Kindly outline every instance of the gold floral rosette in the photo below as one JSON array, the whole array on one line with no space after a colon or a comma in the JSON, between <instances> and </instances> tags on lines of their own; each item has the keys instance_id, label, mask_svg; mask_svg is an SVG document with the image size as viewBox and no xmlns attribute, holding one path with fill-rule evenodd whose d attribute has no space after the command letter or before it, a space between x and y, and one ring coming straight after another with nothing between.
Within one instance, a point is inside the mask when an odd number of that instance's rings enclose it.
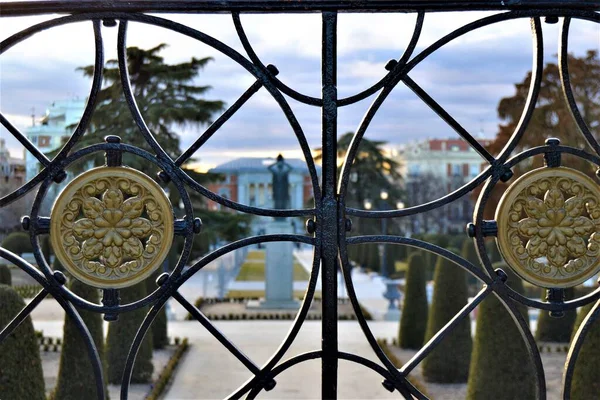
<instances>
[{"instance_id":1,"label":"gold floral rosette","mask_svg":"<svg viewBox=\"0 0 600 400\"><path fill-rule=\"evenodd\" d=\"M596 182L586 175L570 168L560 167L537 169L524 174L509 187L500 200L496 213L498 228L497 241L501 252L508 265L524 279L534 284L548 288L563 288L577 285L594 276L600 269L600 191Z\"/></svg>"},{"instance_id":2,"label":"gold floral rosette","mask_svg":"<svg viewBox=\"0 0 600 400\"><path fill-rule=\"evenodd\" d=\"M174 231L173 211L169 201L161 187L146 175L127 167L101 167L87 171L71 181L59 195L52 207L50 236L55 255L65 268L76 278L90 285L101 288L120 288L134 285L151 275L161 264L167 255L172 242Z\"/></svg>"}]
</instances>

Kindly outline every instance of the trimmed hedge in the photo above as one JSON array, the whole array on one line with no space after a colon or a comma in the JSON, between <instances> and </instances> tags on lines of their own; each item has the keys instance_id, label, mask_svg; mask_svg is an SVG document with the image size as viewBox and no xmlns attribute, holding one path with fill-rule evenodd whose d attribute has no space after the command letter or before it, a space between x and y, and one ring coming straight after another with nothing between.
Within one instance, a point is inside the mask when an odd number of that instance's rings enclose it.
<instances>
[{"instance_id":1,"label":"trimmed hedge","mask_svg":"<svg viewBox=\"0 0 600 400\"><path fill-rule=\"evenodd\" d=\"M526 345L518 329L509 313L495 295L491 294L478 307L477 323L472 355L467 391L467 400L499 400L532 399L536 398L536 389L534 368L528 354ZM509 280L513 289L518 290L522 285L521 280L513 275L506 263L496 263L493 268L502 268L509 276ZM518 310L527 318L527 308L521 305Z\"/></svg>"},{"instance_id":2,"label":"trimmed hedge","mask_svg":"<svg viewBox=\"0 0 600 400\"><path fill-rule=\"evenodd\" d=\"M38 343L30 315L0 344L0 399L12 399L45 400L45 386ZM6 285L0 285L0 327L5 327L25 306L23 299L10 287Z\"/></svg>"},{"instance_id":3,"label":"trimmed hedge","mask_svg":"<svg viewBox=\"0 0 600 400\"><path fill-rule=\"evenodd\" d=\"M422 366L422 374L427 381L439 383L455 383L466 382L468 378L472 347L470 320L468 315L449 333L423 361ZM426 340L430 339L448 323L468 302L468 295L467 278L464 271L458 266L443 257L439 257L435 273L433 297L427 325Z\"/></svg>"},{"instance_id":4,"label":"trimmed hedge","mask_svg":"<svg viewBox=\"0 0 600 400\"><path fill-rule=\"evenodd\" d=\"M423 345L427 325L428 307L426 289L426 272L424 262L422 256L418 253L413 253L409 258L406 276L406 283L404 297L404 302L400 322L398 343L401 348L418 349Z\"/></svg>"},{"instance_id":5,"label":"trimmed hedge","mask_svg":"<svg viewBox=\"0 0 600 400\"><path fill-rule=\"evenodd\" d=\"M188 339L184 338L180 345L178 338L175 339L178 346L176 350L154 384L151 392L146 398L146 400L155 400L161 398L162 393L164 392L171 380L171 378L177 367L181 359L189 348Z\"/></svg>"},{"instance_id":6,"label":"trimmed hedge","mask_svg":"<svg viewBox=\"0 0 600 400\"><path fill-rule=\"evenodd\" d=\"M3 240L0 246L7 250L12 252L20 256L24 253L33 253L33 248L30 239L29 234L25 232L12 232Z\"/></svg>"},{"instance_id":7,"label":"trimmed hedge","mask_svg":"<svg viewBox=\"0 0 600 400\"><path fill-rule=\"evenodd\" d=\"M473 240L465 240L461 249L461 256L471 263L476 267L483 270L481 263L477 254ZM471 285L476 285L481 286L481 282L473 275L469 274L468 279L468 283Z\"/></svg>"},{"instance_id":8,"label":"trimmed hedge","mask_svg":"<svg viewBox=\"0 0 600 400\"><path fill-rule=\"evenodd\" d=\"M97 398L95 375L85 342L72 319L65 315L62 350L61 352L57 382L52 399L59 400L72 400ZM79 309L79 314L86 325L97 348L101 360L104 360L104 341L102 319L101 314ZM93 303L99 303L98 289L87 285L73 278L69 286L70 290L81 297Z\"/></svg>"},{"instance_id":9,"label":"trimmed hedge","mask_svg":"<svg viewBox=\"0 0 600 400\"><path fill-rule=\"evenodd\" d=\"M109 324L106 345L107 377L109 383L117 384L121 384L127 356L130 348L138 329L141 325L145 316L148 311L148 307L142 307L126 313L120 314L119 319ZM147 383L151 381L153 371L152 356L152 334L148 331L138 351L131 379L131 383ZM146 285L144 281L131 287L120 290L121 304L133 302L144 297L146 292Z\"/></svg>"},{"instance_id":10,"label":"trimmed hedge","mask_svg":"<svg viewBox=\"0 0 600 400\"><path fill-rule=\"evenodd\" d=\"M597 399L600 392L600 381L599 377L600 365L600 321L597 319L591 326L585 338L576 363L572 379L571 398L575 400L593 400ZM578 314L573 331L573 338L585 318L592 309L594 302L581 308Z\"/></svg>"},{"instance_id":11,"label":"trimmed hedge","mask_svg":"<svg viewBox=\"0 0 600 400\"><path fill-rule=\"evenodd\" d=\"M551 317L549 312L544 310L540 310L535 338L537 341L546 342L550 342L569 343L577 315L576 310L568 310L564 312L564 316L560 318ZM570 300L574 298L574 288L569 288L565 290L565 300ZM546 290L542 288L541 298L544 298Z\"/></svg>"},{"instance_id":12,"label":"trimmed hedge","mask_svg":"<svg viewBox=\"0 0 600 400\"><path fill-rule=\"evenodd\" d=\"M10 270L8 266L3 264L0 264L0 284L5 284L3 285L11 286L12 282L12 275Z\"/></svg>"}]
</instances>

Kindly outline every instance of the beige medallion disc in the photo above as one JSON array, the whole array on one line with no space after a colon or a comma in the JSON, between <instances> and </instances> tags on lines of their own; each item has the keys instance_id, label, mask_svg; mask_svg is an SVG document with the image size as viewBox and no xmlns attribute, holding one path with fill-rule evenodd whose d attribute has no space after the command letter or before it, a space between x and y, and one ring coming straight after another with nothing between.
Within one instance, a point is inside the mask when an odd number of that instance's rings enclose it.
<instances>
[{"instance_id":1,"label":"beige medallion disc","mask_svg":"<svg viewBox=\"0 0 600 400\"><path fill-rule=\"evenodd\" d=\"M159 267L166 257L172 243L174 232L174 220L172 207L164 192L158 184L146 175L128 167L99 167L88 171L78 176L65 187L54 203L51 214L50 238L56 257L75 278L90 285L101 288L121 288L131 286L147 278Z\"/></svg>"},{"instance_id":2,"label":"beige medallion disc","mask_svg":"<svg viewBox=\"0 0 600 400\"><path fill-rule=\"evenodd\" d=\"M542 287L551 288L563 288L575 286L591 278L600 271L600 190L597 183L579 171L563 167L556 168L541 168L528 172L515 181L502 196L496 211L496 219L498 226L497 241L501 252L508 265L525 280Z\"/></svg>"}]
</instances>

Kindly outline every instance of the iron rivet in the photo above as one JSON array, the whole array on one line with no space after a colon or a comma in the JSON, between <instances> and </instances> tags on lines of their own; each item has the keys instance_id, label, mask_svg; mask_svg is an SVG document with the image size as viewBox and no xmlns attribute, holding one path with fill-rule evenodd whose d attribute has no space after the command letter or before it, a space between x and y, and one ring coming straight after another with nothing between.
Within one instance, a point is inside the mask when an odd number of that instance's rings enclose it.
<instances>
[{"instance_id":1,"label":"iron rivet","mask_svg":"<svg viewBox=\"0 0 600 400\"><path fill-rule=\"evenodd\" d=\"M60 271L55 271L54 270L53 275L55 279L61 286L65 284L67 281L67 279L65 275Z\"/></svg>"},{"instance_id":2,"label":"iron rivet","mask_svg":"<svg viewBox=\"0 0 600 400\"><path fill-rule=\"evenodd\" d=\"M279 74L279 70L278 69L275 65L269 64L266 68L273 76L277 76Z\"/></svg>"},{"instance_id":3,"label":"iron rivet","mask_svg":"<svg viewBox=\"0 0 600 400\"><path fill-rule=\"evenodd\" d=\"M165 283L166 283L170 275L171 274L164 272L166 273L162 273L156 280L156 284L159 286L161 286Z\"/></svg>"},{"instance_id":4,"label":"iron rivet","mask_svg":"<svg viewBox=\"0 0 600 400\"><path fill-rule=\"evenodd\" d=\"M193 231L195 234L199 234L201 232L202 228L202 222L200 218L199 217L195 217L193 223Z\"/></svg>"},{"instance_id":5,"label":"iron rivet","mask_svg":"<svg viewBox=\"0 0 600 400\"><path fill-rule=\"evenodd\" d=\"M164 171L159 171L157 174L157 178L162 182L165 184L168 184L171 180L167 173Z\"/></svg>"},{"instance_id":6,"label":"iron rivet","mask_svg":"<svg viewBox=\"0 0 600 400\"><path fill-rule=\"evenodd\" d=\"M21 218L21 225L24 230L28 231L30 228L30 221L31 223L30 217L26 215Z\"/></svg>"},{"instance_id":7,"label":"iron rivet","mask_svg":"<svg viewBox=\"0 0 600 400\"><path fill-rule=\"evenodd\" d=\"M599 179L600 178L600 168L596 170L596 175Z\"/></svg>"},{"instance_id":8,"label":"iron rivet","mask_svg":"<svg viewBox=\"0 0 600 400\"><path fill-rule=\"evenodd\" d=\"M549 314L550 317L555 318L563 318L565 314L564 311L550 311Z\"/></svg>"},{"instance_id":9,"label":"iron rivet","mask_svg":"<svg viewBox=\"0 0 600 400\"><path fill-rule=\"evenodd\" d=\"M276 384L276 381L272 379L264 383L264 388L266 391L270 391L275 388Z\"/></svg>"},{"instance_id":10,"label":"iron rivet","mask_svg":"<svg viewBox=\"0 0 600 400\"><path fill-rule=\"evenodd\" d=\"M559 22L558 16L546 16L544 21L548 24L555 24Z\"/></svg>"},{"instance_id":11,"label":"iron rivet","mask_svg":"<svg viewBox=\"0 0 600 400\"><path fill-rule=\"evenodd\" d=\"M55 183L59 183L63 182L66 178L67 177L67 173L63 170L59 170L53 178L53 180Z\"/></svg>"},{"instance_id":12,"label":"iron rivet","mask_svg":"<svg viewBox=\"0 0 600 400\"><path fill-rule=\"evenodd\" d=\"M352 223L351 219L347 218L345 221L345 228L346 232L350 232L352 228Z\"/></svg>"},{"instance_id":13,"label":"iron rivet","mask_svg":"<svg viewBox=\"0 0 600 400\"><path fill-rule=\"evenodd\" d=\"M308 219L306 222L306 229L307 233L312 234L314 234L316 230L316 222L312 219Z\"/></svg>"},{"instance_id":14,"label":"iron rivet","mask_svg":"<svg viewBox=\"0 0 600 400\"><path fill-rule=\"evenodd\" d=\"M560 140L557 138L549 138L545 140L545 144L549 146L556 146L560 145Z\"/></svg>"},{"instance_id":15,"label":"iron rivet","mask_svg":"<svg viewBox=\"0 0 600 400\"><path fill-rule=\"evenodd\" d=\"M474 223L468 223L466 227L466 232L468 236L472 238L475 237L476 233L476 227Z\"/></svg>"},{"instance_id":16,"label":"iron rivet","mask_svg":"<svg viewBox=\"0 0 600 400\"><path fill-rule=\"evenodd\" d=\"M115 19L104 19L103 21L103 25L106 27L114 27L118 24L117 23Z\"/></svg>"},{"instance_id":17,"label":"iron rivet","mask_svg":"<svg viewBox=\"0 0 600 400\"><path fill-rule=\"evenodd\" d=\"M121 138L119 136L113 135L106 135L104 139L106 143L114 143L118 144L121 142Z\"/></svg>"},{"instance_id":18,"label":"iron rivet","mask_svg":"<svg viewBox=\"0 0 600 400\"><path fill-rule=\"evenodd\" d=\"M395 389L394 386L389 380L386 379L381 382L381 383L384 388L390 392L394 392Z\"/></svg>"},{"instance_id":19,"label":"iron rivet","mask_svg":"<svg viewBox=\"0 0 600 400\"><path fill-rule=\"evenodd\" d=\"M500 177L500 180L503 182L507 182L513 177L514 173L509 169L508 168L505 172L504 171Z\"/></svg>"},{"instance_id":20,"label":"iron rivet","mask_svg":"<svg viewBox=\"0 0 600 400\"><path fill-rule=\"evenodd\" d=\"M508 276L504 270L503 272L503 270L499 268L495 270L496 275L498 276L503 283L507 281L508 280Z\"/></svg>"},{"instance_id":21,"label":"iron rivet","mask_svg":"<svg viewBox=\"0 0 600 400\"><path fill-rule=\"evenodd\" d=\"M398 63L397 60L393 59L389 61L388 61L386 65L385 64L385 69L388 71L390 71L394 69Z\"/></svg>"}]
</instances>

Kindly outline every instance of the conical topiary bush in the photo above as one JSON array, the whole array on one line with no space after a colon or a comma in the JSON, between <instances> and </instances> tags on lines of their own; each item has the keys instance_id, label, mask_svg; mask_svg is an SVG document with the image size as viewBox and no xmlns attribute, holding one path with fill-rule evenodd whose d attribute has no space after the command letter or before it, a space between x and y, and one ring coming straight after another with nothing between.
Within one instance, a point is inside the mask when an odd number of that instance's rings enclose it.
<instances>
[{"instance_id":1,"label":"conical topiary bush","mask_svg":"<svg viewBox=\"0 0 600 400\"><path fill-rule=\"evenodd\" d=\"M427 325L428 311L428 305L426 289L426 271L424 267L423 259L419 253L412 253L409 258L406 276L406 283L404 297L404 302L400 322L398 343L400 347L410 349L419 349L423 344Z\"/></svg>"},{"instance_id":2,"label":"conical topiary bush","mask_svg":"<svg viewBox=\"0 0 600 400\"><path fill-rule=\"evenodd\" d=\"M472 346L470 319L468 315L456 326L451 331L422 362L422 374L427 381L441 383L453 383L466 382L468 378ZM426 340L430 339L448 323L468 303L468 291L466 274L461 268L443 257L438 257L434 280L434 286L432 303L430 308L426 336ZM450 249L453 253L456 249Z\"/></svg>"},{"instance_id":3,"label":"conical topiary bush","mask_svg":"<svg viewBox=\"0 0 600 400\"><path fill-rule=\"evenodd\" d=\"M600 321L597 319L592 325L585 338L583 344L576 362L572 380L571 395L571 399L576 400L597 400L600 393ZM573 337L586 317L593 307L593 303L580 308L573 332Z\"/></svg>"},{"instance_id":4,"label":"conical topiary bush","mask_svg":"<svg viewBox=\"0 0 600 400\"><path fill-rule=\"evenodd\" d=\"M510 314L494 294L490 294L478 307L477 323L470 368L466 400L501 400L532 399L536 398L536 383L533 365L528 354L526 345ZM502 268L509 276L510 287L518 291L523 291L522 281L511 272L505 263L496 263L493 268ZM527 308L519 305L519 311L527 318Z\"/></svg>"},{"instance_id":5,"label":"conical topiary bush","mask_svg":"<svg viewBox=\"0 0 600 400\"><path fill-rule=\"evenodd\" d=\"M551 342L568 343L570 340L577 314L576 310L567 310L561 318L557 318L550 316L549 312L544 310L540 310L535 337L536 340L540 342ZM574 296L574 288L565 289L565 300L571 300ZM542 299L546 295L546 290L542 288Z\"/></svg>"},{"instance_id":6,"label":"conical topiary bush","mask_svg":"<svg viewBox=\"0 0 600 400\"><path fill-rule=\"evenodd\" d=\"M53 395L54 400L66 400L89 399L97 398L96 387L96 380L88 353L87 347L79 331L70 317L66 316L63 331L63 341L57 383ZM78 310L81 317L91 334L101 359L104 360L104 347L103 324L101 314L83 310ZM69 285L70 290L81 297L93 303L99 303L99 295L98 290L73 278Z\"/></svg>"},{"instance_id":7,"label":"conical topiary bush","mask_svg":"<svg viewBox=\"0 0 600 400\"><path fill-rule=\"evenodd\" d=\"M12 399L45 400L45 386L39 350L39 346L30 316L28 316L0 345L0 399ZM0 285L0 329L4 328L25 306L24 301L15 290L6 285Z\"/></svg>"},{"instance_id":8,"label":"conical topiary bush","mask_svg":"<svg viewBox=\"0 0 600 400\"><path fill-rule=\"evenodd\" d=\"M1 264L0 265L0 284L5 284L3 285L11 286L12 282L12 275L10 269L7 265Z\"/></svg>"},{"instance_id":9,"label":"conical topiary bush","mask_svg":"<svg viewBox=\"0 0 600 400\"><path fill-rule=\"evenodd\" d=\"M109 383L117 384L121 384L126 361L130 347L138 330L141 325L149 307L143 307L132 311L120 314L118 320L110 323L108 329L106 345L107 378ZM131 383L146 383L151 381L153 371L152 356L152 333L149 329L138 351L131 379ZM138 300L144 297L146 292L146 285L144 281L131 287L120 290L121 303L124 304Z\"/></svg>"}]
</instances>

